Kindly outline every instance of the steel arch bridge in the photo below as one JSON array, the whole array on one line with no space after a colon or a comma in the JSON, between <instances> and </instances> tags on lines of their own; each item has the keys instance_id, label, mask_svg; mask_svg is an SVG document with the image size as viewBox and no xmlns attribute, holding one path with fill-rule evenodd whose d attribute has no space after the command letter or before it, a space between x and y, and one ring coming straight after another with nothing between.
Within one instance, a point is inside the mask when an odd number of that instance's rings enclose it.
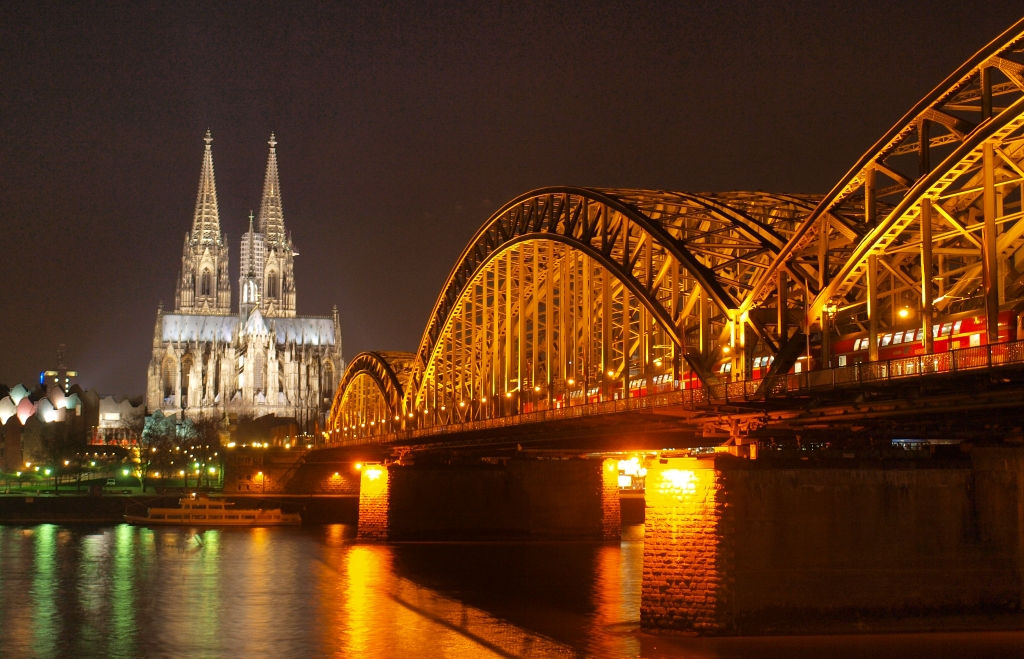
<instances>
[{"instance_id":1,"label":"steel arch bridge","mask_svg":"<svg viewBox=\"0 0 1024 659\"><path fill-rule=\"evenodd\" d=\"M983 343L998 343L1000 318L1016 320L1024 295L1024 18L969 59L898 121L825 196L749 192L703 193L569 187L542 188L513 199L491 216L470 240L443 286L416 353L363 353L352 361L336 394L328 426L333 442L374 442L395 431L452 425L696 387L712 391L723 382L845 365L851 336L866 360L877 360L886 331L914 329L924 355L932 352L942 320L973 315L983 317Z\"/></svg>"}]
</instances>

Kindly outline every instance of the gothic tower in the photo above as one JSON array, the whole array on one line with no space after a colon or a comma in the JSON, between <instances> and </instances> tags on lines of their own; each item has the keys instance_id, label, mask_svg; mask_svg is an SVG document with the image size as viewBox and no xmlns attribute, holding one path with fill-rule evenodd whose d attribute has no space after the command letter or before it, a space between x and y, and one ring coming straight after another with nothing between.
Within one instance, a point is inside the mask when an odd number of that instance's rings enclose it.
<instances>
[{"instance_id":1,"label":"gothic tower","mask_svg":"<svg viewBox=\"0 0 1024 659\"><path fill-rule=\"evenodd\" d=\"M249 222L249 230L242 238L240 252L239 307L239 314L242 319L246 319L253 310L260 307L261 299L261 288L260 284L265 265L265 257L264 236L254 230L252 213L250 213Z\"/></svg>"},{"instance_id":2,"label":"gothic tower","mask_svg":"<svg viewBox=\"0 0 1024 659\"><path fill-rule=\"evenodd\" d=\"M206 143L193 222L192 231L185 235L181 268L178 279L175 297L175 312L183 314L199 314L226 315L231 313L231 289L228 271L228 247L220 228L211 146L212 138L208 129L204 139Z\"/></svg>"},{"instance_id":3,"label":"gothic tower","mask_svg":"<svg viewBox=\"0 0 1024 659\"><path fill-rule=\"evenodd\" d=\"M294 317L296 313L296 293L293 270L295 252L290 236L286 235L281 196L276 153L276 141L272 132L269 142L270 147L262 199L257 224L258 234L263 235L264 261L256 271L261 283L259 308L264 315L270 317Z\"/></svg>"}]
</instances>

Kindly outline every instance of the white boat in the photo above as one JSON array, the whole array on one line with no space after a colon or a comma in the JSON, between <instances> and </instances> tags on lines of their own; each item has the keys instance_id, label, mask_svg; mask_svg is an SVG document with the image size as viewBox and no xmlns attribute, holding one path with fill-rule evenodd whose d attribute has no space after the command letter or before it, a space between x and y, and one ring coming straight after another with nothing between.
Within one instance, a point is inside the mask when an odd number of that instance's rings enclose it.
<instances>
[{"instance_id":1,"label":"white boat","mask_svg":"<svg viewBox=\"0 0 1024 659\"><path fill-rule=\"evenodd\" d=\"M280 508L268 510L230 508L233 503L217 499L211 499L205 494L199 493L179 500L179 508L147 508L147 515L125 515L125 520L132 524L157 525L222 526L265 526L296 525L301 523L300 515L296 513L282 513Z\"/></svg>"}]
</instances>

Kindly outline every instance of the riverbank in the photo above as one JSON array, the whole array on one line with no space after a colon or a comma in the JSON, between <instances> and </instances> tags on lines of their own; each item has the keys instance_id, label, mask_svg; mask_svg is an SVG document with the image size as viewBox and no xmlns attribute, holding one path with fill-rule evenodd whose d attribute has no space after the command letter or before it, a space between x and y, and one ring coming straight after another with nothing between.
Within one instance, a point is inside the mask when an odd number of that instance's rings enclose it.
<instances>
[{"instance_id":1,"label":"riverbank","mask_svg":"<svg viewBox=\"0 0 1024 659\"><path fill-rule=\"evenodd\" d=\"M180 494L141 494L90 496L86 495L51 495L10 494L0 496L0 524L102 524L123 522L125 513L144 514L147 507L176 507ZM358 496L279 495L275 496L232 496L224 498L240 509L279 507L286 513L300 513L305 524L356 523L358 513Z\"/></svg>"}]
</instances>

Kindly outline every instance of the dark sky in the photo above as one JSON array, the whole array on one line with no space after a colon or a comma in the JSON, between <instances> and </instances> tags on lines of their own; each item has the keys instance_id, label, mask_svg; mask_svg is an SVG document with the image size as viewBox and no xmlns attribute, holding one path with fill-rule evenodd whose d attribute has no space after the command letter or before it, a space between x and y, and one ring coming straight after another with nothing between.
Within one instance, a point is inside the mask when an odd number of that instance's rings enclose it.
<instances>
[{"instance_id":1,"label":"dark sky","mask_svg":"<svg viewBox=\"0 0 1024 659\"><path fill-rule=\"evenodd\" d=\"M466 241L498 206L524 191L547 185L627 186L696 191L750 189L824 193L887 128L952 70L1021 15L1015 2L890 2L632 2L618 3L249 3L5 3L0 15L0 382L30 381L53 364L61 341L83 385L108 393L143 393L157 303L172 304L184 233L190 229L206 128L212 129L221 222L231 246L233 304L237 304L238 240L250 209L258 209L270 131L277 136L286 225L301 253L295 264L299 314L326 314L339 305L346 358L368 349L414 350L440 287Z\"/></svg>"}]
</instances>

